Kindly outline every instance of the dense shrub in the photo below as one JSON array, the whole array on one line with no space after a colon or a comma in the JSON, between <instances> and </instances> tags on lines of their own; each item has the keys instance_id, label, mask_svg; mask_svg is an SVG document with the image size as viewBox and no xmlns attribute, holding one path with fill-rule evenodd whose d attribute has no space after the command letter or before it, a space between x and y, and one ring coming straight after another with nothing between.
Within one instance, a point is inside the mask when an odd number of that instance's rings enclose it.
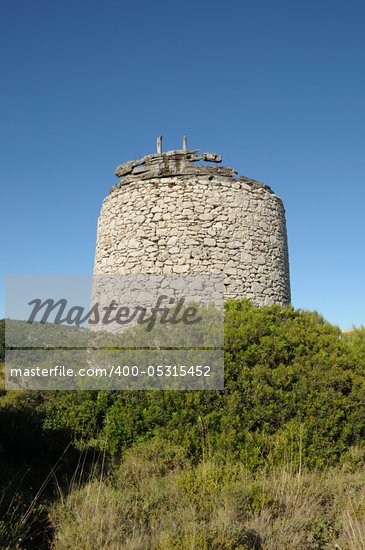
<instances>
[{"instance_id":1,"label":"dense shrub","mask_svg":"<svg viewBox=\"0 0 365 550\"><path fill-rule=\"evenodd\" d=\"M56 548L77 547L78 528L74 521L85 522L85 536L93 540L87 548L142 548L152 531L160 548L234 549L261 548L332 548L335 540L340 548L360 548L365 539L364 518L365 504L358 494L364 487L353 470L365 471L365 328L345 333L328 323L317 313L277 307L255 309L245 299L226 303L225 328L225 389L221 391L87 391L1 392L0 397L0 456L3 476L0 482L0 546L14 548L47 547L51 531L42 534L47 525L43 504L73 488L71 496L54 510L53 521L57 529ZM114 472L107 483L94 479L84 488L83 483L99 463L105 475L107 467ZM332 466L337 485L323 494L320 490L326 474L314 473ZM100 513L100 538L86 525L87 519ZM286 483L278 484L272 473L289 471ZM356 495L346 506L340 498L348 489ZM162 521L168 510L174 510L173 525ZM3 323L0 323L0 350L3 354ZM295 485L305 478L311 489L306 493L306 485ZM306 496L300 501L295 501L300 491ZM8 479L14 479L16 486L9 486ZM106 510L101 514L101 504L106 502ZM348 483L340 483L342 472ZM114 468L121 457L123 466ZM280 539L281 533L287 533L287 539ZM278 541L266 547L267 540ZM74 474L80 464L82 473ZM78 478L77 487L70 480Z\"/></svg>"},{"instance_id":2,"label":"dense shrub","mask_svg":"<svg viewBox=\"0 0 365 550\"><path fill-rule=\"evenodd\" d=\"M183 447L198 460L210 452L225 458L234 457L240 459L251 469L265 464L290 461L317 467L336 463L351 447L364 445L365 431L365 410L362 405L365 386L364 367L365 331L359 331L351 337L325 321L318 313L274 307L255 309L245 300L227 302L225 322L225 391L171 391L77 392L49 392L41 406L45 429L69 429L78 440L104 448L116 456L135 443L157 435Z\"/></svg>"}]
</instances>

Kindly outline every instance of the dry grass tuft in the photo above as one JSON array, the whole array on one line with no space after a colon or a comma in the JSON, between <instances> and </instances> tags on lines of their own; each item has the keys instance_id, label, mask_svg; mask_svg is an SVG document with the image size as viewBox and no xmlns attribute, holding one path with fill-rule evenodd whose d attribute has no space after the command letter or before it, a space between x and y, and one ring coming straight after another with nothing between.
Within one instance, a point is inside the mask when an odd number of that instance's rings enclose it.
<instances>
[{"instance_id":1,"label":"dry grass tuft","mask_svg":"<svg viewBox=\"0 0 365 550\"><path fill-rule=\"evenodd\" d=\"M324 550L328 549L355 550L365 549L365 470L355 471L337 468L322 472L294 472L288 466L253 475L238 463L217 464L211 459L194 466L190 464L183 449L156 441L137 446L126 454L124 460L115 473L104 480L92 479L84 486L76 489L54 507L51 514L55 529L54 550L77 548L81 550L210 550Z\"/></svg>"}]
</instances>

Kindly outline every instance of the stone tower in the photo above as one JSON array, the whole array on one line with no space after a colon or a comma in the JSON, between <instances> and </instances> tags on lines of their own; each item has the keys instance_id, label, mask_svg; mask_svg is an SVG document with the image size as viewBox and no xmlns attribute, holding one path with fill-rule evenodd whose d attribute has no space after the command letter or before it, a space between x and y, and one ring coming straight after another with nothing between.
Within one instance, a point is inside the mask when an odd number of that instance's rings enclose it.
<instances>
[{"instance_id":1,"label":"stone tower","mask_svg":"<svg viewBox=\"0 0 365 550\"><path fill-rule=\"evenodd\" d=\"M284 306L290 303L290 286L285 211L282 201L267 185L243 176L238 177L234 169L216 165L223 160L219 155L211 153L197 154L199 150L187 150L185 136L182 150L162 152L162 137L157 139L157 153L118 166L115 173L120 179L104 200L99 218L94 274L129 273L172 274L223 272L225 276L225 298L247 297L257 306L276 304Z\"/></svg>"}]
</instances>

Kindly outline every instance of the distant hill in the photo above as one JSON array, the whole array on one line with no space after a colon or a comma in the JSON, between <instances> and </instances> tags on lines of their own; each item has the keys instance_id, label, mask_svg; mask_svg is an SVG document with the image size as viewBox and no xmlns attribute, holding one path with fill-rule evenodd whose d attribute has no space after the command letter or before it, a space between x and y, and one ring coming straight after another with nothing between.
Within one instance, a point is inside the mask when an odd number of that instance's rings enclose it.
<instances>
[{"instance_id":1,"label":"distant hill","mask_svg":"<svg viewBox=\"0 0 365 550\"><path fill-rule=\"evenodd\" d=\"M3 362L5 359L5 321L6 320L2 319L0 321L0 362Z\"/></svg>"}]
</instances>

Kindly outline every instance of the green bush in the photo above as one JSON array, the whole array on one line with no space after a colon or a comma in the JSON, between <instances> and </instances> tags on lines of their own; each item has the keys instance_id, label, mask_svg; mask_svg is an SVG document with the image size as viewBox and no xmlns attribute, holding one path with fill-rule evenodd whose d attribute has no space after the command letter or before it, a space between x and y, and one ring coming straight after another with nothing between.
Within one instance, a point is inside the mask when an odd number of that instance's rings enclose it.
<instances>
[{"instance_id":1,"label":"green bush","mask_svg":"<svg viewBox=\"0 0 365 550\"><path fill-rule=\"evenodd\" d=\"M5 480L30 469L33 483L28 487L28 479L14 490L21 505L19 514L23 514L53 467L57 463L57 481L66 492L69 480L78 463L82 463L82 482L94 466L100 452L103 466L122 460L122 466L114 471L112 483L91 482L88 505L83 509L86 518L97 512L101 499L115 504L110 516L101 516L101 537L107 536L109 521L122 531L126 547L144 548L121 526L121 520L137 524L143 538L149 540L145 525L158 530L160 548L229 548L264 548L265 537L276 537L280 549L280 532L286 529L286 521L294 507L287 499L295 497L286 484L282 494L277 485L250 478L257 472L268 475L282 464L298 473L340 465L349 477L364 466L365 432L365 329L361 328L345 333L328 323L317 313L275 306L256 309L246 300L227 302L225 312L225 389L220 391L87 391L1 392L0 397L0 454ZM290 529L295 543L287 548L323 548L336 538L340 519L324 512L328 508L313 500L313 514L307 516L304 504ZM4 497L0 509L0 537L5 548L14 535L14 519L18 514L6 511L15 506ZM350 519L342 533L345 548L354 533L361 542L363 535L363 508L354 505L348 512ZM159 515L174 506L181 517L174 520L185 522L183 531L159 524ZM77 487L71 494L75 502L85 504L85 489ZM227 525L212 517L219 508L219 514L228 514L230 519ZM56 497L53 484L45 496L42 501ZM322 497L329 503L335 498L334 491ZM0 347L3 352L3 323L0 323ZM0 485L1 494L8 494L3 480ZM64 511L72 516L70 509L68 503ZM268 513L270 517L270 529L266 525ZM322 510L317 519L315 510ZM34 520L37 531L40 521Z\"/></svg>"},{"instance_id":2,"label":"green bush","mask_svg":"<svg viewBox=\"0 0 365 550\"><path fill-rule=\"evenodd\" d=\"M80 444L97 446L117 456L136 443L157 436L183 447L197 460L212 453L225 459L231 457L241 460L250 468L258 468L265 464L278 464L290 460L293 464L320 467L338 462L352 447L365 445L365 410L362 405L365 388L364 352L365 330L344 334L316 313L275 306L256 309L246 300L237 300L226 303L225 326L225 391L121 391L48 392L39 408L44 419L44 430L69 430Z\"/></svg>"}]
</instances>

